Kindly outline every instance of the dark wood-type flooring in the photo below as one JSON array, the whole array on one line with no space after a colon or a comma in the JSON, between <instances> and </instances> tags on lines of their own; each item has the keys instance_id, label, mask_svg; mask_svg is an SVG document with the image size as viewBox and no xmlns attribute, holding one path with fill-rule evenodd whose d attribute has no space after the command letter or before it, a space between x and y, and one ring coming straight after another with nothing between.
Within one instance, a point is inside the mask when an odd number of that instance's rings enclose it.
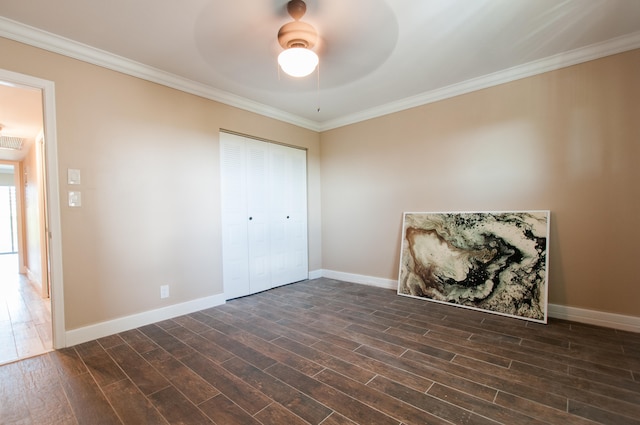
<instances>
[{"instance_id":1,"label":"dark wood-type flooring","mask_svg":"<svg viewBox=\"0 0 640 425\"><path fill-rule=\"evenodd\" d=\"M322 425L354 424L640 424L640 334L554 320L545 325L398 296L392 290L321 279L294 284L236 300L220 306L0 367L0 424L233 424Z\"/></svg>"}]
</instances>

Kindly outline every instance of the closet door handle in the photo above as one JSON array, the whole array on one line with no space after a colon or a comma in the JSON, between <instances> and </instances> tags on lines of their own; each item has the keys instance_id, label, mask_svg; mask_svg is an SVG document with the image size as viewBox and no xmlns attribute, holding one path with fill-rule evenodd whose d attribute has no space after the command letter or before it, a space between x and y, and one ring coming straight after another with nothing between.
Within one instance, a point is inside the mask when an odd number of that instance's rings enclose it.
<instances>
[{"instance_id":1,"label":"closet door handle","mask_svg":"<svg viewBox=\"0 0 640 425\"><path fill-rule=\"evenodd\" d=\"M285 217L288 219L291 217L289 216Z\"/></svg>"},{"instance_id":2,"label":"closet door handle","mask_svg":"<svg viewBox=\"0 0 640 425\"><path fill-rule=\"evenodd\" d=\"M249 217L249 220L252 220L253 218L254 217Z\"/></svg>"}]
</instances>

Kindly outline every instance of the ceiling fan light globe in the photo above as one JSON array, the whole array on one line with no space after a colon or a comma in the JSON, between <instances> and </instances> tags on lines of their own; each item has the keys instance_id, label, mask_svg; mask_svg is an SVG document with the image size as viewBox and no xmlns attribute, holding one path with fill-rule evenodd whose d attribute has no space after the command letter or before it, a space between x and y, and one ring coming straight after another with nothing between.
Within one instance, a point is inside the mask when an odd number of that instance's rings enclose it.
<instances>
[{"instance_id":1,"label":"ceiling fan light globe","mask_svg":"<svg viewBox=\"0 0 640 425\"><path fill-rule=\"evenodd\" d=\"M303 47L292 47L281 52L278 57L278 62L283 71L289 75L295 77L304 77L312 73L319 63L319 59L315 52Z\"/></svg>"}]
</instances>

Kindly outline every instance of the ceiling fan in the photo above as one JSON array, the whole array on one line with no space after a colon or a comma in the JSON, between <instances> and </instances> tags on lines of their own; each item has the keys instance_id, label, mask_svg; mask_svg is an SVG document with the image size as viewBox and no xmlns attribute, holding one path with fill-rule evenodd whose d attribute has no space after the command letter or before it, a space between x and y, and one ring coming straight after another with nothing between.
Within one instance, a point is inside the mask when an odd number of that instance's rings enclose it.
<instances>
[{"instance_id":1,"label":"ceiling fan","mask_svg":"<svg viewBox=\"0 0 640 425\"><path fill-rule=\"evenodd\" d=\"M316 68L319 62L318 56L312 49L318 41L318 34L315 28L311 25L300 20L306 12L306 3L302 0L292 0L287 3L287 10L289 14L294 20L282 26L278 33L278 42L284 50L278 55L278 62L282 70L289 75L296 77L304 77L312 73Z\"/></svg>"}]
</instances>

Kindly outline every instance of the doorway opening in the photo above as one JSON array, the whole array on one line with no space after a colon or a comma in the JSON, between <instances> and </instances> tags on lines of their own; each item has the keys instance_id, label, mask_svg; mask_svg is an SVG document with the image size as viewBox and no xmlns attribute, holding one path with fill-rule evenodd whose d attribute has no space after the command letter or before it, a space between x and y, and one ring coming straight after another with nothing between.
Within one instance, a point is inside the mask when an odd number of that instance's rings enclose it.
<instances>
[{"instance_id":1,"label":"doorway opening","mask_svg":"<svg viewBox=\"0 0 640 425\"><path fill-rule=\"evenodd\" d=\"M52 230L59 231L59 203L54 200L55 229L49 229L50 214L47 192L50 186L57 197L57 176L53 182L48 181L47 164L52 162L57 175L57 164L55 159L46 158L55 150L55 114L53 108L53 83L0 69L0 337L4 343L0 345L0 364L34 356L64 346L62 316L55 320L56 314L51 302L58 296L51 273L51 249L50 245ZM54 145L52 150L47 146L48 138L44 135L52 135ZM60 264L62 260L58 256L53 263ZM45 121L45 112L52 115ZM51 98L46 100L47 90Z\"/></svg>"}]
</instances>

